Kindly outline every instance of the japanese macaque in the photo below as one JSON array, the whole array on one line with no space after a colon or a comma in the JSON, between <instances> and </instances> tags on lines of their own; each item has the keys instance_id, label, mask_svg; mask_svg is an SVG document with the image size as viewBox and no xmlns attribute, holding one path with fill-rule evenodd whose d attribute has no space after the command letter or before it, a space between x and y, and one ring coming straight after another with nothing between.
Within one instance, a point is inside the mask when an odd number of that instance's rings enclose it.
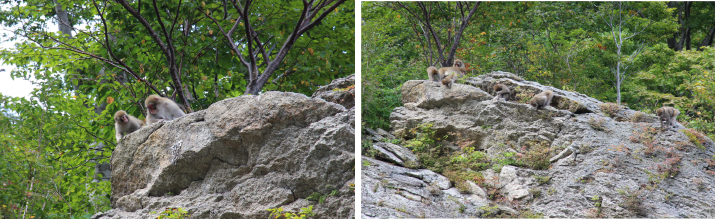
<instances>
[{"instance_id":1,"label":"japanese macaque","mask_svg":"<svg viewBox=\"0 0 715 220\"><path fill-rule=\"evenodd\" d=\"M529 104L536 108L537 110L543 107L550 105L551 101L553 97L553 93L550 89L540 93L536 95L530 100Z\"/></svg>"},{"instance_id":2,"label":"japanese macaque","mask_svg":"<svg viewBox=\"0 0 715 220\"><path fill-rule=\"evenodd\" d=\"M449 74L457 73L460 75L456 77L465 76L466 72L465 64L461 60L457 59L454 62L453 67L445 67L438 69L433 66L428 67L427 70L428 76L430 81L440 82L441 80L444 85L447 85L449 83L448 87L451 88L451 84L457 78L453 77L448 81L445 80Z\"/></svg>"},{"instance_id":3,"label":"japanese macaque","mask_svg":"<svg viewBox=\"0 0 715 220\"><path fill-rule=\"evenodd\" d=\"M427 68L428 78L429 76L429 81L440 82L442 78L439 74L439 70L432 66L431 66Z\"/></svg>"},{"instance_id":4,"label":"japanese macaque","mask_svg":"<svg viewBox=\"0 0 715 220\"><path fill-rule=\"evenodd\" d=\"M163 120L172 120L179 117L186 115L179 107L175 102L170 99L162 97L158 95L151 95L146 98L145 102L148 112L146 119L148 125L154 124Z\"/></svg>"},{"instance_id":5,"label":"japanese macaque","mask_svg":"<svg viewBox=\"0 0 715 220\"><path fill-rule=\"evenodd\" d=\"M494 85L495 97L495 99L503 98L505 101L509 101L508 100L511 94L510 88L505 85L497 83L497 84Z\"/></svg>"},{"instance_id":6,"label":"japanese macaque","mask_svg":"<svg viewBox=\"0 0 715 220\"><path fill-rule=\"evenodd\" d=\"M115 127L115 136L117 140L117 143L126 135L135 131L146 125L145 123L137 118L127 114L125 111L121 110L114 113Z\"/></svg>"},{"instance_id":7,"label":"japanese macaque","mask_svg":"<svg viewBox=\"0 0 715 220\"><path fill-rule=\"evenodd\" d=\"M663 128L665 124L667 124L669 129L675 126L677 116L681 113L676 109L672 107L663 107L656 110L657 117L658 116L659 116L659 120L661 124L661 129Z\"/></svg>"}]
</instances>

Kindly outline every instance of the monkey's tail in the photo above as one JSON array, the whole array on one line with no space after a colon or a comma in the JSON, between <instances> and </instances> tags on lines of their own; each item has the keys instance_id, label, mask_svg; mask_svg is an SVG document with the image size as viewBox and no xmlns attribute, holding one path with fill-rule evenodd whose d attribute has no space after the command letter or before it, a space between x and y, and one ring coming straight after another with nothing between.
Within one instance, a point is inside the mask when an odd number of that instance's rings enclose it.
<instances>
[{"instance_id":1,"label":"monkey's tail","mask_svg":"<svg viewBox=\"0 0 715 220\"><path fill-rule=\"evenodd\" d=\"M431 66L426 69L426 70L428 74L429 80L432 81L439 82L440 80L438 69L433 66Z\"/></svg>"}]
</instances>

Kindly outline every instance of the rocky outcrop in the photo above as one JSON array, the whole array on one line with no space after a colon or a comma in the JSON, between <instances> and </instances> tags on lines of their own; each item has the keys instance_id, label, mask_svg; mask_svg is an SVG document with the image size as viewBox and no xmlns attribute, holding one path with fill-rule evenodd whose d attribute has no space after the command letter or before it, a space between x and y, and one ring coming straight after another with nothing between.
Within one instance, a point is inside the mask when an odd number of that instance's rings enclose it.
<instances>
[{"instance_id":1,"label":"rocky outcrop","mask_svg":"<svg viewBox=\"0 0 715 220\"><path fill-rule=\"evenodd\" d=\"M552 163L541 170L531 169L525 166L499 166L500 170L488 169L480 171L482 179L469 181L459 191L454 181L449 188L434 188L434 182L411 174L427 172L421 169L410 169L391 156L386 157L378 150L376 156L380 161L370 158L363 158L362 189L362 216L366 218L420 218L484 217L505 214L515 216L526 213L551 218L581 218L594 217L617 218L715 218L715 163L712 156L715 152L715 143L710 139L680 125L675 129L660 131L656 116L601 102L585 95L544 86L534 82L525 81L510 73L495 72L467 79L449 89L437 83L420 80L406 81L402 87L403 107L395 108L390 117L392 134L408 140L414 137L410 130L424 123L432 124L438 137L449 136L445 141L438 143L460 153L454 143L458 141L470 141L476 150L485 152L493 165L506 153L513 153L514 158L529 156L524 149L535 141L547 144L549 154L546 161ZM533 95L547 89L552 90L555 96L551 105L538 111L526 103ZM508 101L494 100L492 88L496 82L509 86L514 92ZM385 144L373 139L375 149L384 148ZM400 152L392 145L390 152Z\"/></svg>"},{"instance_id":2,"label":"rocky outcrop","mask_svg":"<svg viewBox=\"0 0 715 220\"><path fill-rule=\"evenodd\" d=\"M324 86L320 87L312 96L312 98L321 98L327 101L337 103L342 105L348 109L355 107L355 74L354 74L347 77L334 80L331 84Z\"/></svg>"},{"instance_id":3,"label":"rocky outcrop","mask_svg":"<svg viewBox=\"0 0 715 220\"><path fill-rule=\"evenodd\" d=\"M104 213L98 213L92 218L155 218L168 207L182 207L192 218L268 218L270 213L267 209L281 207L286 211L298 212L301 208L313 205L314 218L354 218L354 108L347 109L342 105L296 93L278 92L266 92L257 96L247 95L225 100L212 104L208 109L190 114L172 121L154 124L128 135L116 148L112 156L112 209ZM326 199L321 202L305 199L316 193Z\"/></svg>"}]
</instances>

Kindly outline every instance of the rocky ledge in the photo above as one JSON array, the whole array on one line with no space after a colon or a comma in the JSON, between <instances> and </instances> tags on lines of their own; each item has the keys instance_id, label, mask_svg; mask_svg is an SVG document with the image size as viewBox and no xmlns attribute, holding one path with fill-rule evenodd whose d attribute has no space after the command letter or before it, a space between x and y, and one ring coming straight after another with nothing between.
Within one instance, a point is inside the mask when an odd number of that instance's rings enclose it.
<instances>
[{"instance_id":1,"label":"rocky ledge","mask_svg":"<svg viewBox=\"0 0 715 220\"><path fill-rule=\"evenodd\" d=\"M313 206L313 218L354 218L354 128L355 109L318 98L310 98L302 94L283 92L267 92L257 96L247 95L224 100L213 104L207 109L190 114L172 121L159 123L143 128L127 136L115 149L112 156L111 200L112 210L95 214L92 218L155 218L167 208L183 208L191 218L268 218L270 213L267 209L282 207L284 211L296 213L302 208ZM321 91L323 96L339 97L329 91ZM336 80L342 83L347 79Z\"/></svg>"},{"instance_id":2,"label":"rocky ledge","mask_svg":"<svg viewBox=\"0 0 715 220\"><path fill-rule=\"evenodd\" d=\"M370 146L362 160L362 218L466 218L477 217L614 218L715 218L715 142L695 131L678 124L676 128L661 130L656 116L597 100L582 94L562 90L523 80L517 76L507 72L494 72L460 81L450 89L438 83L421 80L406 81L401 88L403 107L396 108L390 116L391 132L366 130L362 139ZM417 136L414 129L425 124L430 125L435 137L448 137L437 140L430 152L421 154L416 149L403 147ZM533 95L547 89L552 90L555 95L551 105L538 111L526 103ZM510 101L494 100L492 88L495 83L507 84L512 90ZM441 167L438 173L425 168ZM430 154L443 156L431 158L424 156Z\"/></svg>"}]
</instances>

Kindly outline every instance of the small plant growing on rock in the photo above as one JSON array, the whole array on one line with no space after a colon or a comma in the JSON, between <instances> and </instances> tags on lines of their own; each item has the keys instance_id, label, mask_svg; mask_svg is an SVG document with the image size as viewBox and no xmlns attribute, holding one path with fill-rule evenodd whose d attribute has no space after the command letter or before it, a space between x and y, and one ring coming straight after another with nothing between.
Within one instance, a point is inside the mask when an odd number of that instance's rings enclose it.
<instances>
[{"instance_id":1,"label":"small plant growing on rock","mask_svg":"<svg viewBox=\"0 0 715 220\"><path fill-rule=\"evenodd\" d=\"M519 103L528 103L530 100L535 94L534 92L530 92L524 91L521 87L517 87L513 89L516 94L516 101L517 99Z\"/></svg>"},{"instance_id":2,"label":"small plant growing on rock","mask_svg":"<svg viewBox=\"0 0 715 220\"><path fill-rule=\"evenodd\" d=\"M370 161L366 160L363 160L362 165L363 166L371 166L371 165Z\"/></svg>"},{"instance_id":3,"label":"small plant growing on rock","mask_svg":"<svg viewBox=\"0 0 715 220\"><path fill-rule=\"evenodd\" d=\"M272 209L268 209L266 210L271 212L268 218L277 219L281 218L286 219L306 219L311 217L315 215L312 211L313 210L313 206L311 204L310 206L301 208L301 211L297 213L288 212L284 211L282 207Z\"/></svg>"},{"instance_id":4,"label":"small plant growing on rock","mask_svg":"<svg viewBox=\"0 0 715 220\"><path fill-rule=\"evenodd\" d=\"M538 181L536 182L540 185L543 185L549 183L549 182L551 178L550 176L543 176L536 175L532 176Z\"/></svg>"},{"instance_id":5,"label":"small plant growing on rock","mask_svg":"<svg viewBox=\"0 0 715 220\"><path fill-rule=\"evenodd\" d=\"M670 157L665 159L667 160L662 163L663 164L658 164L657 167L658 172L664 177L666 178L671 177L669 178L674 178L679 172L679 165L681 161L681 157L679 156L675 156L677 157Z\"/></svg>"},{"instance_id":6,"label":"small plant growing on rock","mask_svg":"<svg viewBox=\"0 0 715 220\"><path fill-rule=\"evenodd\" d=\"M318 201L319 204L323 204L327 197L334 196L338 194L338 190L333 190L330 194L322 195L321 193L317 192L312 193L311 195L306 198L306 200Z\"/></svg>"},{"instance_id":7,"label":"small plant growing on rock","mask_svg":"<svg viewBox=\"0 0 715 220\"><path fill-rule=\"evenodd\" d=\"M489 165L489 159L485 153L477 150L473 147L463 147L461 153L456 153L456 156L451 157L451 162L455 165L461 165L460 167L468 168L479 171L487 169Z\"/></svg>"},{"instance_id":8,"label":"small plant growing on rock","mask_svg":"<svg viewBox=\"0 0 715 220\"><path fill-rule=\"evenodd\" d=\"M550 160L551 154L550 143L543 141L532 141L527 143L528 146L523 146L522 151L527 150L520 159L521 163L525 165L530 168L538 170L544 170L550 168Z\"/></svg>"},{"instance_id":9,"label":"small plant growing on rock","mask_svg":"<svg viewBox=\"0 0 715 220\"><path fill-rule=\"evenodd\" d=\"M619 205L620 206L630 211L639 216L644 216L645 214L645 210L642 201L644 200L641 196L642 190L640 190L633 192L634 191L619 190L619 194L620 192L625 198L624 202Z\"/></svg>"},{"instance_id":10,"label":"small plant growing on rock","mask_svg":"<svg viewBox=\"0 0 715 220\"><path fill-rule=\"evenodd\" d=\"M606 123L605 119L599 119L597 120L593 118L590 118L588 122L589 126L593 129L598 131L602 131L609 132L609 131L610 130L606 129L605 124Z\"/></svg>"},{"instance_id":11,"label":"small plant growing on rock","mask_svg":"<svg viewBox=\"0 0 715 220\"><path fill-rule=\"evenodd\" d=\"M608 116L610 117L614 117L617 112L623 109L623 107L614 103L602 103L604 104L599 104L599 106L604 113Z\"/></svg>"},{"instance_id":12,"label":"small plant growing on rock","mask_svg":"<svg viewBox=\"0 0 715 220\"><path fill-rule=\"evenodd\" d=\"M630 122L634 123L643 122L646 116L646 114L642 112L636 112L631 116L630 121Z\"/></svg>"},{"instance_id":13,"label":"small plant growing on rock","mask_svg":"<svg viewBox=\"0 0 715 220\"><path fill-rule=\"evenodd\" d=\"M707 139L705 139L705 135L693 129L686 129L681 131L688 137L691 143L695 144L699 149L704 150L705 150L704 144L707 142Z\"/></svg>"},{"instance_id":14,"label":"small plant growing on rock","mask_svg":"<svg viewBox=\"0 0 715 220\"><path fill-rule=\"evenodd\" d=\"M159 219L185 219L190 217L191 216L186 213L189 213L182 208L176 208L168 207L162 212L158 214L160 215L156 218Z\"/></svg>"},{"instance_id":15,"label":"small plant growing on rock","mask_svg":"<svg viewBox=\"0 0 715 220\"><path fill-rule=\"evenodd\" d=\"M422 124L410 130L410 133L414 134L415 138L406 141L405 147L412 150L418 157L420 166L421 166L438 173L442 173L449 164L450 158L446 155L451 151L436 142L448 138L448 135L441 137L436 136L436 130L432 128L433 124L425 123L427 124Z\"/></svg>"},{"instance_id":16,"label":"small plant growing on rock","mask_svg":"<svg viewBox=\"0 0 715 220\"><path fill-rule=\"evenodd\" d=\"M380 152L373 148L373 143L372 139L367 138L363 138L361 142L361 154L369 157L374 158L379 154L379 153Z\"/></svg>"},{"instance_id":17,"label":"small plant growing on rock","mask_svg":"<svg viewBox=\"0 0 715 220\"><path fill-rule=\"evenodd\" d=\"M535 187L534 187L530 189L529 188L529 192L533 197L534 198L540 198L541 196L541 190L539 188Z\"/></svg>"},{"instance_id":18,"label":"small plant growing on rock","mask_svg":"<svg viewBox=\"0 0 715 220\"><path fill-rule=\"evenodd\" d=\"M633 131L633 135L629 136L629 139L634 143L648 143L653 142L655 141L655 137L658 132L657 129L649 126L640 126L640 128L636 130Z\"/></svg>"},{"instance_id":19,"label":"small plant growing on rock","mask_svg":"<svg viewBox=\"0 0 715 220\"><path fill-rule=\"evenodd\" d=\"M557 191L554 187L550 187L547 192L548 195L554 195L558 192Z\"/></svg>"},{"instance_id":20,"label":"small plant growing on rock","mask_svg":"<svg viewBox=\"0 0 715 220\"><path fill-rule=\"evenodd\" d=\"M493 205L495 206L483 206L479 208L479 209L483 211L481 215L481 217L487 218L489 217L493 217L497 215L499 211L499 209L498 205Z\"/></svg>"},{"instance_id":21,"label":"small plant growing on rock","mask_svg":"<svg viewBox=\"0 0 715 220\"><path fill-rule=\"evenodd\" d=\"M702 192L706 187L705 183L702 178L694 178L692 182L697 190L698 192Z\"/></svg>"}]
</instances>

